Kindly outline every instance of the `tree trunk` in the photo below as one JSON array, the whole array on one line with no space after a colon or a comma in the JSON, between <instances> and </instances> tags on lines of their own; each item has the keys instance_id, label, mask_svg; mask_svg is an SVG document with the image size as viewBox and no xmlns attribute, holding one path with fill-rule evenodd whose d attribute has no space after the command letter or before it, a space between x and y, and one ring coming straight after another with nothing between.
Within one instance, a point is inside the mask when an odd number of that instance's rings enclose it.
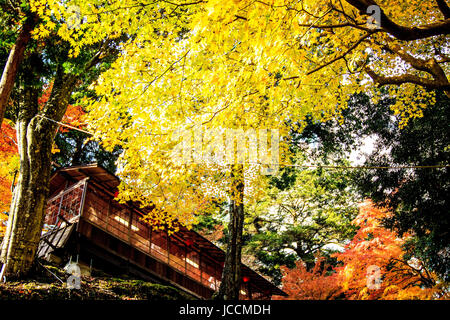
<instances>
[{"instance_id":1,"label":"tree trunk","mask_svg":"<svg viewBox=\"0 0 450 320\"><path fill-rule=\"evenodd\" d=\"M2 75L0 82L0 129L4 117L7 106L8 101L12 90L14 86L15 80L19 67L24 56L24 52L31 37L31 33L35 25L37 20L37 16L33 15L26 19L24 24L17 38L15 43L10 51L9 57L3 70Z\"/></svg>"},{"instance_id":2,"label":"tree trunk","mask_svg":"<svg viewBox=\"0 0 450 320\"><path fill-rule=\"evenodd\" d=\"M35 117L30 122L24 121L18 121L17 126L20 152L20 168L17 185L14 190L13 199L10 209L8 224L2 245L1 256L2 262L6 262L6 276L20 277L26 274L31 267L33 262L40 238L47 195L51 168L51 148L52 140L44 130L37 130L36 126L39 119Z\"/></svg>"},{"instance_id":3,"label":"tree trunk","mask_svg":"<svg viewBox=\"0 0 450 320\"><path fill-rule=\"evenodd\" d=\"M16 125L20 162L20 169L17 184L14 190L7 227L1 248L0 259L4 266L5 275L10 278L19 278L25 276L31 269L39 243L46 206L46 201L48 194L51 169L51 150L58 125L49 119L60 121L64 114L76 79L65 76L60 68L54 83L51 95L46 105L39 113L37 101L40 89L27 88L25 94L25 104L21 107Z\"/></svg>"},{"instance_id":4,"label":"tree trunk","mask_svg":"<svg viewBox=\"0 0 450 320\"><path fill-rule=\"evenodd\" d=\"M237 164L232 166L231 173L231 186L230 219L228 229L228 238L226 254L222 276L221 284L218 292L213 298L217 300L238 300L241 283L241 263L242 237L244 217L244 189L243 164Z\"/></svg>"}]
</instances>

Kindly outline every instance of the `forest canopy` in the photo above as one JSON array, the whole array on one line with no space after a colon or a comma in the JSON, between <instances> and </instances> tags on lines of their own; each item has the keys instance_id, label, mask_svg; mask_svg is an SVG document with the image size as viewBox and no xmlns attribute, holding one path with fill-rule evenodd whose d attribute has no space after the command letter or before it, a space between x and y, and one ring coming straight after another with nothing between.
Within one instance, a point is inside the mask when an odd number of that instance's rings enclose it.
<instances>
[{"instance_id":1,"label":"forest canopy","mask_svg":"<svg viewBox=\"0 0 450 320\"><path fill-rule=\"evenodd\" d=\"M236 299L239 295L242 258L280 284L291 286L296 277L304 276L312 281L323 281L318 288L331 285L331 291L311 294L316 298L421 298L443 297L448 279L448 137L450 8L447 1L326 0L235 0L231 1L205 0L46 1L33 0L1 2L0 60L4 66L0 87L0 163L0 205L3 239L0 258L6 275L21 277L30 272L41 233L52 168L97 161L122 179L115 199L120 202L137 201L144 207L155 207L142 221L165 228L170 236L182 227L202 229L227 251L218 299ZM383 294L364 291L361 278L372 260L361 266L349 257L359 256L352 246L362 233L369 243L375 235L366 231L361 215L368 218L385 248L372 254L390 287L383 287ZM357 165L349 154L358 151L370 138L374 149ZM410 280L412 291L399 285L390 272L403 267L410 268L398 276ZM302 289L296 288L291 297L307 297ZM347 280L353 271L359 283ZM339 285L348 292L337 295Z\"/></svg>"}]
</instances>

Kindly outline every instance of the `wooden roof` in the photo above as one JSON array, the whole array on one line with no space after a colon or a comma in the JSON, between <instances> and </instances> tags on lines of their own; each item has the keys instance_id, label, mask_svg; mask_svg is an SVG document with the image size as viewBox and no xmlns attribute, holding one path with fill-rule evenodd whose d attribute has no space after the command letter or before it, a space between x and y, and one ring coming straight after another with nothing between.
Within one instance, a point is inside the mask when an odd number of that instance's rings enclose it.
<instances>
[{"instance_id":1,"label":"wooden roof","mask_svg":"<svg viewBox=\"0 0 450 320\"><path fill-rule=\"evenodd\" d=\"M120 183L120 179L95 162L91 164L74 166L62 168L58 168L51 178L50 187L51 192L58 189L66 180L79 181L89 177L89 182L113 197ZM185 239L192 239L195 247L206 253L218 263L222 266L225 260L225 252L210 241L198 233L181 226L180 231L171 236L182 241ZM250 279L250 283L265 291L270 291L272 295L279 295L286 296L287 294L262 276L244 264L242 264L242 277L246 276ZM143 214L150 209L140 209L140 204L136 202L131 206L136 210Z\"/></svg>"}]
</instances>

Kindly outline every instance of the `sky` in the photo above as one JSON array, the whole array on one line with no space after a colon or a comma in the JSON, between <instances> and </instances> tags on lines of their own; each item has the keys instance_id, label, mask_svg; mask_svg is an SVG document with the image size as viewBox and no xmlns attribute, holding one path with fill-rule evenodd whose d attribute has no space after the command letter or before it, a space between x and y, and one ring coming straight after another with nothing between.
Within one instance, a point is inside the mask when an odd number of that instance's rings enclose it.
<instances>
[{"instance_id":1,"label":"sky","mask_svg":"<svg viewBox=\"0 0 450 320\"><path fill-rule=\"evenodd\" d=\"M360 148L354 150L350 153L349 157L349 161L350 161L352 165L363 165L366 159L366 155L370 155L373 151L375 146L374 145L376 140L376 136L368 136L363 138L363 142Z\"/></svg>"}]
</instances>

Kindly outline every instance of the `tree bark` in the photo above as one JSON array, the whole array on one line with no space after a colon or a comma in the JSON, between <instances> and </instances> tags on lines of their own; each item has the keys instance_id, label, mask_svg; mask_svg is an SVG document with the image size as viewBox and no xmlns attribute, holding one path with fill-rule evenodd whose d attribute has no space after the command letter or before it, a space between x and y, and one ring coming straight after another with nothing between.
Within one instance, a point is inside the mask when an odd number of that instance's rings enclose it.
<instances>
[{"instance_id":1,"label":"tree bark","mask_svg":"<svg viewBox=\"0 0 450 320\"><path fill-rule=\"evenodd\" d=\"M2 76L0 82L0 129L2 124L6 110L8 101L15 82L16 77L19 67L24 56L25 50L31 37L31 33L37 21L37 16L33 15L27 18L24 23L16 41L11 50L7 61L2 73Z\"/></svg>"},{"instance_id":2,"label":"tree bark","mask_svg":"<svg viewBox=\"0 0 450 320\"><path fill-rule=\"evenodd\" d=\"M450 19L446 18L445 20L439 21L425 25L409 27L403 26L396 23L387 16L384 11L380 8L380 25L383 30L396 38L395 39L409 41L418 40L440 35L446 35L450 33ZM357 9L363 14L367 14L367 7L374 5L379 6L374 0L347 0L345 1ZM445 9L441 2L440 9Z\"/></svg>"},{"instance_id":3,"label":"tree bark","mask_svg":"<svg viewBox=\"0 0 450 320\"><path fill-rule=\"evenodd\" d=\"M446 2L446 0L436 0L438 6L440 10L444 16L445 19L450 19L450 9Z\"/></svg>"},{"instance_id":4,"label":"tree bark","mask_svg":"<svg viewBox=\"0 0 450 320\"><path fill-rule=\"evenodd\" d=\"M241 263L242 241L242 237L244 217L244 189L243 164L236 164L232 165L231 174L231 189L230 194L231 198L230 205L230 220L228 230L228 238L226 254L222 276L221 284L218 292L213 298L217 300L238 300L241 283Z\"/></svg>"},{"instance_id":5,"label":"tree bark","mask_svg":"<svg viewBox=\"0 0 450 320\"><path fill-rule=\"evenodd\" d=\"M16 126L20 159L20 169L17 184L14 190L12 203L10 208L8 224L1 246L0 260L5 266L4 271L7 278L19 278L27 275L32 266L38 246L42 229L49 187L49 180L51 172L51 150L58 126L51 119L57 121L61 120L66 110L72 90L75 84L75 78L64 75L61 67L57 74L49 100L43 110L39 111L37 101L40 89L27 88L25 94L25 103L20 111Z\"/></svg>"}]
</instances>

